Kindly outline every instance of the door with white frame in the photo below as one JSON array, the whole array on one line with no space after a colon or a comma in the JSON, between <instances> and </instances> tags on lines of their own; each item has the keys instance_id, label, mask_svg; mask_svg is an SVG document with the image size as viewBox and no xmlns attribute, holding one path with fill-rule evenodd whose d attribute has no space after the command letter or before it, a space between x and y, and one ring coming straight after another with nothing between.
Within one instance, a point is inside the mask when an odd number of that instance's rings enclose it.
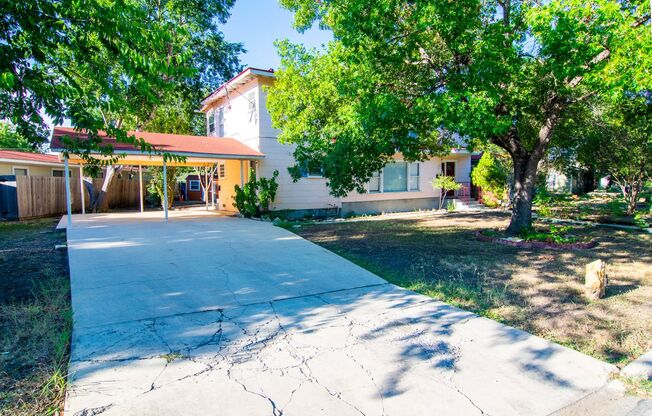
<instances>
[{"instance_id":1,"label":"door with white frame","mask_svg":"<svg viewBox=\"0 0 652 416\"><path fill-rule=\"evenodd\" d=\"M449 176L455 179L456 175L456 162L452 161L442 161L441 164L441 168L440 175ZM453 190L449 190L446 194L446 197L453 197L455 192Z\"/></svg>"}]
</instances>

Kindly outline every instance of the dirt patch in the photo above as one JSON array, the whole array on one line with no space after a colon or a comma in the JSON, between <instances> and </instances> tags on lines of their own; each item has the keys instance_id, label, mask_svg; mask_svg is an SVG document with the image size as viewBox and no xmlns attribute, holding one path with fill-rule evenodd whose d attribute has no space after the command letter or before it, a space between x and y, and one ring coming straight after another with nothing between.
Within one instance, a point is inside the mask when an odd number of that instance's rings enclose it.
<instances>
[{"instance_id":1,"label":"dirt patch","mask_svg":"<svg viewBox=\"0 0 652 416\"><path fill-rule=\"evenodd\" d=\"M29 415L58 414L64 398L71 326L71 314L67 250L54 248L66 243L65 232L55 230L57 221L52 218L31 221L11 222L0 222L0 415Z\"/></svg>"},{"instance_id":2,"label":"dirt patch","mask_svg":"<svg viewBox=\"0 0 652 416\"><path fill-rule=\"evenodd\" d=\"M624 365L652 347L652 236L644 233L589 227L575 227L572 233L597 240L597 247L590 250L563 252L505 246L477 240L475 233L480 229L506 228L509 216L501 213L455 213L444 215L435 215L414 219L398 219L305 225L292 231L363 266L394 283L473 311L619 365ZM591 303L583 294L584 265L597 259L606 261L610 285L605 298Z\"/></svg>"}]
</instances>

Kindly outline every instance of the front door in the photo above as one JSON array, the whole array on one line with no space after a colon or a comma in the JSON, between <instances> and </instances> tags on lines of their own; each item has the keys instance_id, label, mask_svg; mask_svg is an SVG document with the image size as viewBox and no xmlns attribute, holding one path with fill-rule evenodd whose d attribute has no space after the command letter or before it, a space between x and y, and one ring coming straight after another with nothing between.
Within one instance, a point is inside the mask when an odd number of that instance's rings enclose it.
<instances>
[{"instance_id":1,"label":"front door","mask_svg":"<svg viewBox=\"0 0 652 416\"><path fill-rule=\"evenodd\" d=\"M445 176L449 176L455 178L455 162L450 161L446 161L441 163L441 174ZM452 197L454 196L454 192L453 190L449 190L446 194L447 197Z\"/></svg>"}]
</instances>

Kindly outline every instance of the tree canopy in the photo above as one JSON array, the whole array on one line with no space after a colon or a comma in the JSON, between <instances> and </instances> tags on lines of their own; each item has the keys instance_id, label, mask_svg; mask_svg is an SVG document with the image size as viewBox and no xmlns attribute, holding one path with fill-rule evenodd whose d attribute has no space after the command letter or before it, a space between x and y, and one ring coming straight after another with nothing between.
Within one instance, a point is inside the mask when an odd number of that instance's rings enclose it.
<instances>
[{"instance_id":1,"label":"tree canopy","mask_svg":"<svg viewBox=\"0 0 652 416\"><path fill-rule=\"evenodd\" d=\"M404 0L345 0L326 2L307 0L281 0L282 5L295 13L295 25L302 31L316 22L333 31L334 39L323 51L309 50L286 41L278 44L282 59L275 86L270 90L269 105L275 127L281 128L280 140L297 145L295 154L298 164L319 160L333 193L340 196L354 190L362 191L369 177L399 151L408 160L422 160L447 151L459 134L471 146L488 141L504 149L513 159L514 179L513 215L508 232L517 233L531 225L531 206L537 167L557 133L560 123L577 107L598 95L624 96L628 92L651 88L652 48L647 1L581 0L526 1L432 0L415 2Z\"/></svg>"},{"instance_id":2,"label":"tree canopy","mask_svg":"<svg viewBox=\"0 0 652 416\"><path fill-rule=\"evenodd\" d=\"M76 128L89 130L91 138L74 151L88 157L89 149L100 149L97 129L106 130L120 141L140 145L144 150L151 149L146 143L127 136L124 126L141 128L154 120L163 105L173 106L188 115L190 106L178 106L179 96L186 103L186 96L195 103L202 93L239 69L237 54L243 47L225 41L217 25L226 18L233 0L154 1L148 0L82 1L27 0L2 3L0 28L0 117L14 124L17 132L35 145L45 142L49 133L44 117L48 116L56 126L66 119ZM106 155L112 155L112 147L101 148Z\"/></svg>"}]
</instances>

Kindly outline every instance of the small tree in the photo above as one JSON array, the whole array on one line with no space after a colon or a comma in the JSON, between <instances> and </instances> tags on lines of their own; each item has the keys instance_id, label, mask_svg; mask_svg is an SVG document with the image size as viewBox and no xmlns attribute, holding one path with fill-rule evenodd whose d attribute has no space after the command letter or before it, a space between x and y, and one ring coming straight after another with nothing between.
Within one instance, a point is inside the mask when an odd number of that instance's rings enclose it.
<instances>
[{"instance_id":1,"label":"small tree","mask_svg":"<svg viewBox=\"0 0 652 416\"><path fill-rule=\"evenodd\" d=\"M152 167L150 170L152 176L148 186L148 191L156 195L161 202L161 206L163 206L164 197L163 176L163 169L160 167ZM175 187L179 174L181 173L177 167L171 167L167 166L167 195L168 199L167 204L168 209L172 208L175 192Z\"/></svg>"},{"instance_id":2,"label":"small tree","mask_svg":"<svg viewBox=\"0 0 652 416\"><path fill-rule=\"evenodd\" d=\"M269 211L269 207L275 198L278 187L276 179L280 173L275 169L271 178L266 178L262 177L257 179L253 169L249 171L249 179L242 189L239 185L235 185L235 189L234 204L240 213L244 216L248 218L261 215Z\"/></svg>"},{"instance_id":3,"label":"small tree","mask_svg":"<svg viewBox=\"0 0 652 416\"><path fill-rule=\"evenodd\" d=\"M504 200L507 192L508 178L508 170L504 163L500 160L491 152L484 152L478 164L472 171L471 176L473 184L481 188L483 192L484 203L490 206L494 206L498 205L498 199Z\"/></svg>"},{"instance_id":4,"label":"small tree","mask_svg":"<svg viewBox=\"0 0 652 416\"><path fill-rule=\"evenodd\" d=\"M462 185L456 182L455 181L454 177L450 176L440 175L434 179L431 183L435 190L440 189L440 194L439 209L441 209L446 205L444 205L446 194L450 191L455 191L461 189Z\"/></svg>"}]
</instances>

